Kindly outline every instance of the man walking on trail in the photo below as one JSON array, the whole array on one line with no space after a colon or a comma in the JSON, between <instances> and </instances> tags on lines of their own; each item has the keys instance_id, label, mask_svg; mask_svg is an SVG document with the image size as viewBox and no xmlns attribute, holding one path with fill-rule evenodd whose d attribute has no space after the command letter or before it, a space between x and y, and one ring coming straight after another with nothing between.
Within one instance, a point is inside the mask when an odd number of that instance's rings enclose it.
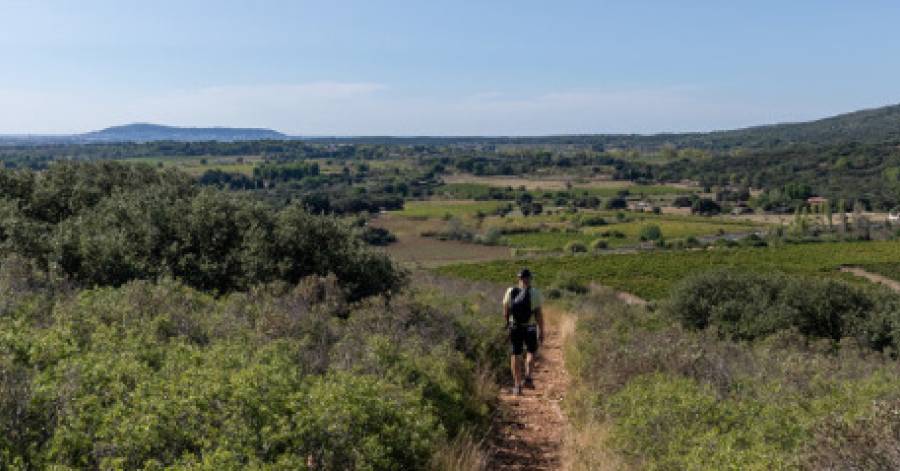
<instances>
[{"instance_id":1,"label":"man walking on trail","mask_svg":"<svg viewBox=\"0 0 900 471\"><path fill-rule=\"evenodd\" d=\"M545 330L542 312L542 297L540 291L531 286L531 273L526 267L518 273L518 286L511 287L506 291L503 301L503 308L511 346L511 366L514 382L513 393L520 396L523 387L534 388L532 376L534 365L534 355L537 351L539 343L543 343ZM526 352L524 381L522 377L522 351ZM537 323L532 322L532 316Z\"/></svg>"}]
</instances>

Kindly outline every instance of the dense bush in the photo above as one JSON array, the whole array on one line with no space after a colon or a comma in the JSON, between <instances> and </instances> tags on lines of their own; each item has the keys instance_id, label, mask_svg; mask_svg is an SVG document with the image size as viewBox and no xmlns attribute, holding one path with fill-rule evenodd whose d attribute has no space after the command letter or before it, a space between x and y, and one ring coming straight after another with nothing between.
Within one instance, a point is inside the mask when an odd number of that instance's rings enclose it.
<instances>
[{"instance_id":1,"label":"dense bush","mask_svg":"<svg viewBox=\"0 0 900 471\"><path fill-rule=\"evenodd\" d=\"M564 246L564 251L570 253L580 253L587 252L587 247L583 243L576 241L570 241Z\"/></svg>"},{"instance_id":2,"label":"dense bush","mask_svg":"<svg viewBox=\"0 0 900 471\"><path fill-rule=\"evenodd\" d=\"M0 201L0 255L17 254L35 259L44 267L57 266L67 276L87 286L118 285L132 280L173 276L196 288L222 293L280 279L294 284L303 276L336 274L355 299L396 290L402 282L402 274L385 255L369 251L347 226L332 217L312 216L297 204L278 209L245 196L207 188L199 191L184 174L110 162L54 164L41 176L11 171L0 172L3 192L16 197Z\"/></svg>"},{"instance_id":3,"label":"dense bush","mask_svg":"<svg viewBox=\"0 0 900 471\"><path fill-rule=\"evenodd\" d=\"M607 221L601 216L592 215L590 216L582 216L576 220L580 226L593 227L607 225Z\"/></svg>"},{"instance_id":4,"label":"dense bush","mask_svg":"<svg viewBox=\"0 0 900 471\"><path fill-rule=\"evenodd\" d=\"M627 208L627 198L621 197L616 197L608 199L604 205L605 209L613 210L618 209L623 209Z\"/></svg>"},{"instance_id":5,"label":"dense bush","mask_svg":"<svg viewBox=\"0 0 900 471\"><path fill-rule=\"evenodd\" d=\"M0 263L0 291L11 295L0 318L0 455L3 464L35 470L56 466L83 469L240 469L245 468L304 469L311 463L318 469L423 469L448 439L469 428L483 430L491 416L480 376L504 362L499 316L486 316L464 294L442 301L423 291L348 305L344 291L333 278L305 278L295 286L277 283L216 298L175 281L134 281L117 288L110 287L74 292L18 258Z\"/></svg>"},{"instance_id":6,"label":"dense bush","mask_svg":"<svg viewBox=\"0 0 900 471\"><path fill-rule=\"evenodd\" d=\"M662 239L663 235L661 230L659 226L655 224L648 224L641 227L639 233L639 239L642 241L657 241Z\"/></svg>"},{"instance_id":7,"label":"dense bush","mask_svg":"<svg viewBox=\"0 0 900 471\"><path fill-rule=\"evenodd\" d=\"M381 246L385 246L393 243L397 240L396 236L386 229L379 227L366 226L362 231L361 234L362 239L369 245Z\"/></svg>"},{"instance_id":8,"label":"dense bush","mask_svg":"<svg viewBox=\"0 0 900 471\"><path fill-rule=\"evenodd\" d=\"M900 321L900 302L897 297L866 290L835 280L802 278L778 274L761 274L723 270L718 270L691 276L673 289L666 307L668 312L687 327L697 329L713 328L730 338L751 340L793 327L806 336L837 341L845 337L854 337L878 351L890 347L896 350L898 346Z\"/></svg>"},{"instance_id":9,"label":"dense bush","mask_svg":"<svg viewBox=\"0 0 900 471\"><path fill-rule=\"evenodd\" d=\"M608 248L608 243L606 240L600 239L594 239L596 240L592 241L590 245L591 251L597 252Z\"/></svg>"}]
</instances>

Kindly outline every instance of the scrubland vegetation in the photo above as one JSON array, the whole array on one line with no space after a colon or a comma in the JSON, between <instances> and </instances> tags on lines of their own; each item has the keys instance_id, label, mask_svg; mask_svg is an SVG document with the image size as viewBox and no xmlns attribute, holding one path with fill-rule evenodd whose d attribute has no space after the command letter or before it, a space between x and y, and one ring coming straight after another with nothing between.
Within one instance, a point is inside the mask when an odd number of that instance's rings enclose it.
<instances>
[{"instance_id":1,"label":"scrubland vegetation","mask_svg":"<svg viewBox=\"0 0 900 471\"><path fill-rule=\"evenodd\" d=\"M0 462L11 469L165 469L405 469L438 467L463 455L479 461L476 438L489 426L495 376L505 362L499 317L489 316L471 291L448 292L449 284L408 286L405 272L383 255L366 248L351 226L328 216L314 216L295 206L279 208L215 190L199 189L178 173L110 163L93 164L56 164L43 174L4 172L3 258L0 264Z\"/></svg>"},{"instance_id":2,"label":"scrubland vegetation","mask_svg":"<svg viewBox=\"0 0 900 471\"><path fill-rule=\"evenodd\" d=\"M518 269L527 264L549 300L578 320L565 354L572 383L565 404L572 467L591 469L897 469L900 300L891 290L839 270L848 265L900 281L900 231L883 213L900 205L896 129L894 108L826 122L720 133L653 136L566 136L542 138L379 138L266 141L14 145L0 149L0 469L490 469L491 452L484 440L497 416L498 386L508 384L508 356L498 299Z\"/></svg>"},{"instance_id":3,"label":"scrubland vegetation","mask_svg":"<svg viewBox=\"0 0 900 471\"><path fill-rule=\"evenodd\" d=\"M900 300L898 296L828 280L817 281L783 275L750 275L730 271L702 273L674 287L671 297L654 309L622 303L611 290L598 289L572 302L572 310L579 317L574 340L569 346L566 359L575 384L567 402L574 430L608 430L607 434L583 438L576 459L582 469L603 469L609 457L610 449L625 463L640 469L889 469L900 465L894 452L898 438L888 416L895 410L900 377L896 356L895 330L900 317Z\"/></svg>"},{"instance_id":4,"label":"scrubland vegetation","mask_svg":"<svg viewBox=\"0 0 900 471\"><path fill-rule=\"evenodd\" d=\"M485 316L475 303L442 299L426 286L388 298L378 297L351 304L336 277L306 277L297 284L274 283L216 298L171 279L129 282L121 286L78 290L38 270L21 258L3 260L0 287L5 298L0 323L0 387L2 391L0 460L10 466L38 469L54 465L73 468L180 469L303 469L312 462L316 469L403 469L427 467L439 453L453 454L448 441L461 434L482 433L489 422L493 375L503 363L499 320Z\"/></svg>"}]
</instances>

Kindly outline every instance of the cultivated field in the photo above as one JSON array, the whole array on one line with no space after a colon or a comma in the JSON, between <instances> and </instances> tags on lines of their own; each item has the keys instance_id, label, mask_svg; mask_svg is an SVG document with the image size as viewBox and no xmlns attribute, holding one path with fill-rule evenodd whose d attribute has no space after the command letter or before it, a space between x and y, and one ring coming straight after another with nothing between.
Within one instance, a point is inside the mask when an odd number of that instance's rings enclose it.
<instances>
[{"instance_id":1,"label":"cultivated field","mask_svg":"<svg viewBox=\"0 0 900 471\"><path fill-rule=\"evenodd\" d=\"M444 241L433 238L420 236L423 231L436 230L441 226L442 221L436 220L425 220L400 217L394 214L382 214L370 224L376 227L381 227L389 230L397 237L397 241L391 244L384 249L393 259L405 265L417 267L434 267L450 263L467 262L481 262L502 259L507 259L511 257L509 248L498 246L490 246L454 241Z\"/></svg>"},{"instance_id":2,"label":"cultivated field","mask_svg":"<svg viewBox=\"0 0 900 471\"><path fill-rule=\"evenodd\" d=\"M618 223L615 218L607 216L608 224L596 227L584 227L575 232L538 232L508 235L503 238L504 243L512 247L546 250L561 250L569 243L574 241L586 244L598 239L606 241L610 248L616 248L634 246L641 243L640 236L641 230L650 225L655 225L660 228L664 238L668 240L678 239L711 237L729 234L731 235L746 234L765 229L766 226L697 217L687 217L677 218L669 216L661 217L647 214L636 216L634 220Z\"/></svg>"},{"instance_id":3,"label":"cultivated field","mask_svg":"<svg viewBox=\"0 0 900 471\"><path fill-rule=\"evenodd\" d=\"M480 211L486 214L491 213L508 204L504 202L490 201L450 200L431 200L429 201L407 201L402 210L393 212L390 214L411 218L443 218L449 216L453 217L474 216Z\"/></svg>"},{"instance_id":4,"label":"cultivated field","mask_svg":"<svg viewBox=\"0 0 900 471\"><path fill-rule=\"evenodd\" d=\"M174 157L142 157L126 159L124 161L142 163L159 167L176 167L193 176L199 176L209 170L219 170L225 172L252 175L254 166L262 160L262 156L246 156L207 156L185 157L180 156Z\"/></svg>"},{"instance_id":5,"label":"cultivated field","mask_svg":"<svg viewBox=\"0 0 900 471\"><path fill-rule=\"evenodd\" d=\"M675 196L690 193L687 189L669 185L641 185L633 184L629 185L588 186L576 185L569 188L553 188L539 187L526 189L541 196L553 197L556 193L563 192L578 196L593 196L601 198L609 198L618 196L627 191L628 196L643 198L650 197ZM522 186L514 186L510 185L504 186L479 183L447 183L435 189L435 195L461 199L489 199L492 192L510 189L515 190L520 190Z\"/></svg>"},{"instance_id":6,"label":"cultivated field","mask_svg":"<svg viewBox=\"0 0 900 471\"><path fill-rule=\"evenodd\" d=\"M527 265L535 272L540 283L549 284L562 275L575 277L584 281L593 281L649 299L660 299L666 296L670 287L688 275L718 267L729 267L761 273L780 272L821 277L833 277L858 282L856 278L838 271L842 265L867 266L889 260L900 260L900 241L880 242L822 243L757 248L722 249L718 248L688 251L667 251L633 254L588 255L501 261L478 264L458 264L439 268L439 272L476 280L507 281L521 265Z\"/></svg>"}]
</instances>

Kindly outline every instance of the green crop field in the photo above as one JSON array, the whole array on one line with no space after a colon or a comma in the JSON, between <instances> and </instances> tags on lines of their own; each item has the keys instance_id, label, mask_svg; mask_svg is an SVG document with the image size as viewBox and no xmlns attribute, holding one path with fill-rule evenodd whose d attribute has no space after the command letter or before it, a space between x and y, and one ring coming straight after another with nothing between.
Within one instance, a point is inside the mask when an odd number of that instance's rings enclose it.
<instances>
[{"instance_id":1,"label":"green crop field","mask_svg":"<svg viewBox=\"0 0 900 471\"><path fill-rule=\"evenodd\" d=\"M670 287L689 274L718 267L729 267L760 272L773 272L778 271L803 275L844 277L836 271L840 265L858 265L865 266L890 260L900 260L900 241L882 242L823 243L760 248L718 249L691 251L664 251L634 254L589 255L541 258L525 261L499 261L477 264L460 264L441 267L438 272L470 279L509 282L520 265L526 264L535 272L537 281L546 285L562 273L573 275L585 281L594 280L617 289L627 291L647 299L659 299L665 297Z\"/></svg>"},{"instance_id":2,"label":"green crop field","mask_svg":"<svg viewBox=\"0 0 900 471\"><path fill-rule=\"evenodd\" d=\"M594 196L607 198L616 196L622 191L626 189L631 196L655 196L689 194L691 190L683 188L665 185L627 185L623 183L619 186L613 185L598 187L580 187L576 185L569 189L534 189L529 192L537 196L554 195L561 193L568 193L580 196ZM456 198L467 199L479 199L488 198L492 190L503 190L509 187L491 185L482 183L449 183L436 188L436 193L443 194Z\"/></svg>"},{"instance_id":3,"label":"green crop field","mask_svg":"<svg viewBox=\"0 0 900 471\"><path fill-rule=\"evenodd\" d=\"M738 223L696 218L648 217L640 220L618 223L613 219L611 224L596 227L582 228L578 233L568 232L542 232L517 234L506 236L503 242L513 247L528 248L544 250L556 250L561 249L571 241L586 243L599 238L607 240L610 247L632 246L640 242L639 235L642 228L647 225L652 224L659 226L665 239L676 239L692 237L700 237L731 233L748 233L760 229L761 226L748 223ZM603 237L603 232L617 231L625 235L625 238Z\"/></svg>"},{"instance_id":4,"label":"green crop field","mask_svg":"<svg viewBox=\"0 0 900 471\"><path fill-rule=\"evenodd\" d=\"M390 213L406 217L421 218L439 218L448 215L456 217L473 216L480 211L487 214L491 213L508 203L492 201L407 201L404 205L404 209Z\"/></svg>"},{"instance_id":5,"label":"green crop field","mask_svg":"<svg viewBox=\"0 0 900 471\"><path fill-rule=\"evenodd\" d=\"M534 249L551 251L563 249L568 242L579 242L586 245L595 239L602 238L598 235L581 232L534 232L532 233L527 233L507 235L502 238L503 243L511 247ZM616 239L617 244L622 245L622 239ZM611 238L609 241L612 246L613 242Z\"/></svg>"},{"instance_id":6,"label":"green crop field","mask_svg":"<svg viewBox=\"0 0 900 471\"><path fill-rule=\"evenodd\" d=\"M165 167L176 167L191 175L198 176L209 170L218 170L231 173L239 173L247 175L251 175L256 162L260 158L253 156L233 157L205 156L187 157L180 156L176 157L141 157L124 159L125 161ZM239 157L243 161L238 161ZM205 164L202 162L206 160Z\"/></svg>"},{"instance_id":7,"label":"green crop field","mask_svg":"<svg viewBox=\"0 0 900 471\"><path fill-rule=\"evenodd\" d=\"M609 187L601 187L583 188L575 187L571 190L577 194L584 194L602 197L608 197L617 196L621 190L627 190L629 195L634 196L650 196L673 195L689 194L693 192L688 189L665 185L633 185L621 188Z\"/></svg>"}]
</instances>

